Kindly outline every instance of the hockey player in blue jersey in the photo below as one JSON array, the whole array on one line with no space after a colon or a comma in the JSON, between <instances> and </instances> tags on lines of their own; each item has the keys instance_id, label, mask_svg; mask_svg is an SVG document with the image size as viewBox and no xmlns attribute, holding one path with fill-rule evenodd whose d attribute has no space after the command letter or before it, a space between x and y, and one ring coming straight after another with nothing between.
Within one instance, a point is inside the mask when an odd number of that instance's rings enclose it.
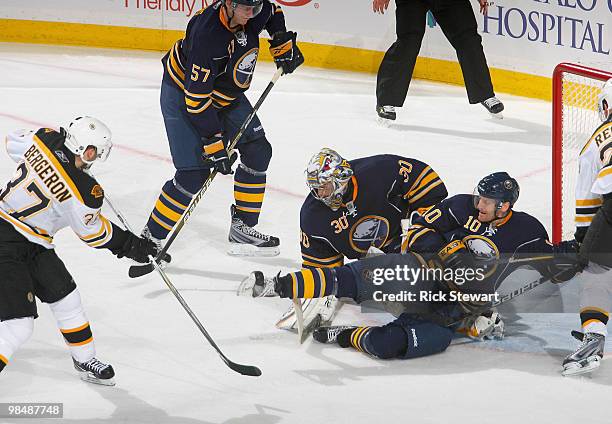
<instances>
[{"instance_id":1,"label":"hockey player in blue jersey","mask_svg":"<svg viewBox=\"0 0 612 424\"><path fill-rule=\"evenodd\" d=\"M244 93L249 88L259 54L259 35L264 29L271 36L270 49L277 66L282 68L284 74L289 74L304 62L296 43L296 32L287 31L282 10L268 0L217 0L210 6L200 11L189 21L184 38L177 41L162 60L164 73L161 90L161 107L172 157L176 172L164 185L142 233L160 246L209 176L212 167L222 174L231 174L236 155L228 153L227 146L253 109ZM279 251L279 239L259 232L253 228L258 222L266 185L266 173L273 150L256 115L243 134L236 147L240 154L240 162L234 175L234 192L235 204L231 205L230 254L241 255L276 255Z\"/></svg>"},{"instance_id":2,"label":"hockey player in blue jersey","mask_svg":"<svg viewBox=\"0 0 612 424\"><path fill-rule=\"evenodd\" d=\"M448 193L444 183L435 171L427 164L416 159L387 154L348 160L332 149L323 148L310 159L306 171L306 181L310 191L301 208L300 216L302 267L340 267L346 259L359 259L365 257L369 249L373 247L386 253L399 253L401 244L402 220L407 220L413 212L423 212L446 197ZM303 306L305 318L326 309L328 315L325 320L332 320L337 301L329 298L324 300L304 300ZM277 323L277 327L287 329L295 326L293 306Z\"/></svg>"},{"instance_id":3,"label":"hockey player in blue jersey","mask_svg":"<svg viewBox=\"0 0 612 424\"><path fill-rule=\"evenodd\" d=\"M405 253L383 255L367 258L334 268L305 269L273 278L265 278L261 272L255 272L240 285L239 294L256 297L278 296L289 298L313 298L331 295L351 298L359 303L378 299L376 293L382 288L385 294L407 293L401 301L392 302L398 318L386 325L373 327L351 326L321 327L313 333L316 340L327 343L337 343L343 347L351 347L379 358L413 358L443 351L450 343L455 330L459 330L476 339L503 336L503 321L495 311L487 311L496 290L504 279L517 268L528 264L555 282L565 281L575 275L577 245L574 241L552 246L544 228L538 220L526 213L512 210L519 194L519 184L505 172L498 172L485 177L479 182L474 195L457 195L442 201L416 220L409 230L404 245ZM419 278L409 284L395 271L398 267L423 271ZM430 293L446 300L434 301L420 298L420 292ZM453 300L467 294L480 295L477 300ZM375 279L381 275L386 276L383 287ZM457 276L466 276L471 269L473 278L460 280ZM443 270L442 274L428 271ZM412 301L409 293L417 295Z\"/></svg>"}]
</instances>

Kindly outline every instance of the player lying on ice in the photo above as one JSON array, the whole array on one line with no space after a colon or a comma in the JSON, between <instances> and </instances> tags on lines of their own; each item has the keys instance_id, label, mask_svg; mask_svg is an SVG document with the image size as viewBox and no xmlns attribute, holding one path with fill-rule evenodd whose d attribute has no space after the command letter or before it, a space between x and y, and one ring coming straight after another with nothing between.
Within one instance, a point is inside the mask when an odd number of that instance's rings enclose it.
<instances>
[{"instance_id":1,"label":"player lying on ice","mask_svg":"<svg viewBox=\"0 0 612 424\"><path fill-rule=\"evenodd\" d=\"M92 164L106 160L112 147L110 130L98 119L81 116L59 131L43 128L33 131L21 130L9 134L6 140L8 154L18 165L13 179L6 184L0 193L0 372L4 369L13 355L31 336L37 312L36 298L49 305L72 356L74 366L84 381L113 386L114 371L112 366L97 359L91 327L85 314L78 288L64 264L54 251L53 237L61 228L70 227L85 244L96 249L108 249L119 258L127 257L141 263L147 263L150 256L157 256L158 250L154 243L119 228L101 214L104 197L104 190L88 172Z\"/></svg>"},{"instance_id":2,"label":"player lying on ice","mask_svg":"<svg viewBox=\"0 0 612 424\"><path fill-rule=\"evenodd\" d=\"M432 167L416 159L395 155L385 154L348 160L332 149L323 148L310 159L306 169L306 182L311 192L305 199L300 212L300 247L304 268L318 267L327 268L341 266L345 259L359 259L365 257L370 247L374 247L386 253L400 253L402 222L414 212L428 209L447 197L448 193L444 183ZM319 309L326 307L333 313L338 302L332 295L326 298L306 299L302 302L305 317L316 313ZM293 306L276 324L278 328L290 329L296 326ZM322 188L320 181L330 182Z\"/></svg>"},{"instance_id":3,"label":"player lying on ice","mask_svg":"<svg viewBox=\"0 0 612 424\"><path fill-rule=\"evenodd\" d=\"M527 264L555 282L566 281L576 273L576 256L577 244L573 241L552 245L542 224L529 214L511 209L519 197L519 184L505 172L498 172L481 179L473 195L456 195L440 202L414 221L403 241L404 254L389 254L366 258L336 268L310 268L266 279L261 272L254 272L239 286L238 295L257 297L312 298L332 295L338 298L350 298L359 304L374 300L391 300L390 295L401 295L400 301L386 301L386 309L394 312L397 318L384 326L339 326L318 328L313 335L316 340L326 343L337 343L343 347L351 347L382 359L419 357L443 351L447 348L456 330L467 333L471 338L503 337L503 323L500 316L489 308L497 289L506 277L518 268ZM473 297L455 300L458 294Z\"/></svg>"}]
</instances>

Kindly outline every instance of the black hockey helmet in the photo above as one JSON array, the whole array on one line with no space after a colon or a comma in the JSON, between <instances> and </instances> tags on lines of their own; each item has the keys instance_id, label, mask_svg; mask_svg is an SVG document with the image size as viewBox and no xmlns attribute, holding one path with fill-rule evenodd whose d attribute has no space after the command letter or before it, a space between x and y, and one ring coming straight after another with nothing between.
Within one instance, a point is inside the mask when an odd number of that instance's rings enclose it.
<instances>
[{"instance_id":1,"label":"black hockey helmet","mask_svg":"<svg viewBox=\"0 0 612 424\"><path fill-rule=\"evenodd\" d=\"M480 197L483 197L498 200L497 208L499 209L504 202L509 202L511 207L513 206L518 199L520 190L518 182L507 173L505 172L496 172L482 178L474 191L474 204L477 205Z\"/></svg>"},{"instance_id":2,"label":"black hockey helmet","mask_svg":"<svg viewBox=\"0 0 612 424\"><path fill-rule=\"evenodd\" d=\"M253 7L253 16L255 16L261 12L263 5L263 0L231 0L233 9L237 7L236 6L240 4L241 5Z\"/></svg>"}]
</instances>

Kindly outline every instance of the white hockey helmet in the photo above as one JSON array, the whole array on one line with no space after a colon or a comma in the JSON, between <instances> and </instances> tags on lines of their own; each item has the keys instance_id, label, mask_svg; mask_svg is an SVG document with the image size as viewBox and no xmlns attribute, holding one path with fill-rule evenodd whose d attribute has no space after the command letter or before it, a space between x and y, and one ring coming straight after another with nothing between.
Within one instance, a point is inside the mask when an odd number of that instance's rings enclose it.
<instances>
[{"instance_id":1,"label":"white hockey helmet","mask_svg":"<svg viewBox=\"0 0 612 424\"><path fill-rule=\"evenodd\" d=\"M602 121L606 121L612 114L612 78L607 80L598 96L598 102L597 100L599 116ZM607 113L604 111L607 110Z\"/></svg>"},{"instance_id":2,"label":"white hockey helmet","mask_svg":"<svg viewBox=\"0 0 612 424\"><path fill-rule=\"evenodd\" d=\"M307 166L306 173L306 182L314 197L322 202L334 211L338 210L343 205L343 198L348 187L348 183L354 174L348 161L341 156L335 151L329 148L323 148L311 158ZM330 192L324 197L320 196L318 191L321 186L331 183Z\"/></svg>"},{"instance_id":3,"label":"white hockey helmet","mask_svg":"<svg viewBox=\"0 0 612 424\"><path fill-rule=\"evenodd\" d=\"M97 153L96 159L103 161L106 160L112 148L111 133L109 129L104 123L97 119L89 116L85 116L76 118L71 122L66 130L66 135L65 146L74 154L80 156L85 163L90 164L94 161L87 161L82 155L85 150L90 146L96 147Z\"/></svg>"}]
</instances>

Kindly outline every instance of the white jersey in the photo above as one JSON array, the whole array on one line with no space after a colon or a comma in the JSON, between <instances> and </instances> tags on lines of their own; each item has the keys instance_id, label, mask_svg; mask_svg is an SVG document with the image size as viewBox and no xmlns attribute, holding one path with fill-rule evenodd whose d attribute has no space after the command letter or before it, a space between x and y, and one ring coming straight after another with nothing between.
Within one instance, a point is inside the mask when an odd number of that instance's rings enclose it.
<instances>
[{"instance_id":1,"label":"white jersey","mask_svg":"<svg viewBox=\"0 0 612 424\"><path fill-rule=\"evenodd\" d=\"M54 248L53 238L57 231L68 226L86 243L92 247L104 247L111 240L113 233L112 224L100 213L105 193L95 179L75 167L73 156L64 145L64 135L52 129L41 129L35 132L22 130L9 134L6 139L6 146L10 157L19 164L11 181L6 184L0 193L0 218L11 223L15 229L29 240L50 249Z\"/></svg>"},{"instance_id":2,"label":"white jersey","mask_svg":"<svg viewBox=\"0 0 612 424\"><path fill-rule=\"evenodd\" d=\"M597 211L603 203L602 195L612 193L612 121L609 119L598 128L583 148L579 156L579 173L576 188L576 227L589 227Z\"/></svg>"}]
</instances>

